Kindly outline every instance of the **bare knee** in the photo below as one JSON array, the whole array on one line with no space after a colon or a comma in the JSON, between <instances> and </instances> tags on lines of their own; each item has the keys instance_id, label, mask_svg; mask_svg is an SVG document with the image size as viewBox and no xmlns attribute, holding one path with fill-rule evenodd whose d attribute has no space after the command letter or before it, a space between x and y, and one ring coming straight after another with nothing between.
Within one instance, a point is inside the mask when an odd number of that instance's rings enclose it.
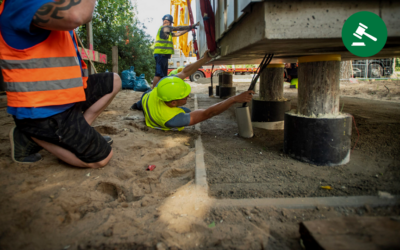
<instances>
[{"instance_id":1,"label":"bare knee","mask_svg":"<svg viewBox=\"0 0 400 250\"><path fill-rule=\"evenodd\" d=\"M111 151L107 157L103 160L99 162L94 163L90 163L89 162L88 167L93 168L101 168L106 166L112 157L113 155L113 150L111 150Z\"/></svg>"},{"instance_id":2,"label":"bare knee","mask_svg":"<svg viewBox=\"0 0 400 250\"><path fill-rule=\"evenodd\" d=\"M120 76L116 73L114 73L114 80L113 85L114 86L113 90L114 88L113 92L117 93L121 90L122 84L122 82Z\"/></svg>"}]
</instances>

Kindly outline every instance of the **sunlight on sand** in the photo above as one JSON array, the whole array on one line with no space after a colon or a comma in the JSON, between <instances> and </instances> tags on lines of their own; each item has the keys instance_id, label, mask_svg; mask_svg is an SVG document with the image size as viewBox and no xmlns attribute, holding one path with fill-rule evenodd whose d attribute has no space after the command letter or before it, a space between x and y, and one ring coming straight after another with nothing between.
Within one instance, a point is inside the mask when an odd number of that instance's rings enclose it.
<instances>
[{"instance_id":1,"label":"sunlight on sand","mask_svg":"<svg viewBox=\"0 0 400 250\"><path fill-rule=\"evenodd\" d=\"M164 204L159 207L160 215L161 213L160 220L167 224L169 229L175 230L176 232L181 233L189 232L192 225L197 224L201 224L205 227L204 217L208 212L212 204L212 200L208 196L204 189L196 186L193 181L178 189L175 194L167 198Z\"/></svg>"}]
</instances>

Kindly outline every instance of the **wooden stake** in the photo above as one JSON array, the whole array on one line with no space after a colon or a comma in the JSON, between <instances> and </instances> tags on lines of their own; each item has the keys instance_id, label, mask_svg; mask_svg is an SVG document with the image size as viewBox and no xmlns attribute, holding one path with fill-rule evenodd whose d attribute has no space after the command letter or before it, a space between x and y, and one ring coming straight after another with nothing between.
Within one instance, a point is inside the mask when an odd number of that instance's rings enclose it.
<instances>
[{"instance_id":1,"label":"wooden stake","mask_svg":"<svg viewBox=\"0 0 400 250\"><path fill-rule=\"evenodd\" d=\"M114 73L118 73L118 46L113 46L112 49L112 70Z\"/></svg>"}]
</instances>

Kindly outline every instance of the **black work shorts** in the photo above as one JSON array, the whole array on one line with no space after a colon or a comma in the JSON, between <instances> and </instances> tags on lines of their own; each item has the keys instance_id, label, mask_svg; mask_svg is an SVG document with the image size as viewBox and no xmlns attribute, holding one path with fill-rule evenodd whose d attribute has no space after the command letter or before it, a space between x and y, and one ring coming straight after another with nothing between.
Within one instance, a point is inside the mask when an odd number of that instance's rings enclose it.
<instances>
[{"instance_id":1,"label":"black work shorts","mask_svg":"<svg viewBox=\"0 0 400 250\"><path fill-rule=\"evenodd\" d=\"M88 163L93 163L102 161L111 153L111 147L102 136L91 126L87 123L83 115L86 110L105 95L113 92L113 73L102 73L100 74L90 75L87 84L87 88L85 89L86 101L77 103L69 109L61 113L46 118L36 119L25 119L19 120L14 117L16 125L21 131L27 135L59 146L68 150L76 155L82 161Z\"/></svg>"}]
</instances>

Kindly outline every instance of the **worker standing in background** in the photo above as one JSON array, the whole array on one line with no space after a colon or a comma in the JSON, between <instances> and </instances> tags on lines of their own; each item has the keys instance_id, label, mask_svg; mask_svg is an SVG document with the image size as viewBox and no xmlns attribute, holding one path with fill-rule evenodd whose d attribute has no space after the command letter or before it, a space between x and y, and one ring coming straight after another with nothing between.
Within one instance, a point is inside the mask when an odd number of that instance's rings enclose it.
<instances>
[{"instance_id":1,"label":"worker standing in background","mask_svg":"<svg viewBox=\"0 0 400 250\"><path fill-rule=\"evenodd\" d=\"M80 56L78 51L76 35L74 29L90 21L97 0L87 0L83 1L69 0L58 1L48 0L4 0L0 6L0 65L5 85L7 96L7 112L13 116L16 126L10 130L11 156L14 161L20 163L33 163L41 160L41 156L38 152L43 148L63 161L73 166L97 168L105 166L112 157L111 138L102 136L91 125L94 121L110 103L121 88L121 78L115 73L102 73L88 76L87 66Z\"/></svg>"},{"instance_id":2,"label":"worker standing in background","mask_svg":"<svg viewBox=\"0 0 400 250\"><path fill-rule=\"evenodd\" d=\"M157 33L155 44L154 52L153 52L156 63L156 67L155 76L152 83L153 89L157 84L161 78L168 75L168 59L170 59L172 54L174 54L174 50L173 37L178 37L183 35L192 29L199 25L199 21L197 24L188 26L172 26L173 20L172 15L167 14L162 18L163 22L163 26L160 27ZM179 31L181 32L173 33L175 31Z\"/></svg>"}]
</instances>

